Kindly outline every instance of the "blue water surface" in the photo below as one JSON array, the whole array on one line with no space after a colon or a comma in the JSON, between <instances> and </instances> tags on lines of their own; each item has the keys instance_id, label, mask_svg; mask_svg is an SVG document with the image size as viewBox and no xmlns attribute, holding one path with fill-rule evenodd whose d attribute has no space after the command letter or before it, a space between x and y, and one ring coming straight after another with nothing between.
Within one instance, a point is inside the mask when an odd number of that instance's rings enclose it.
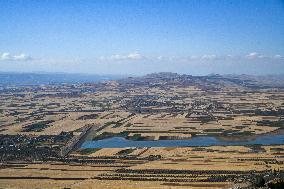
<instances>
[{"instance_id":1,"label":"blue water surface","mask_svg":"<svg viewBox=\"0 0 284 189\"><path fill-rule=\"evenodd\" d=\"M139 148L140 147L185 147L190 146L194 147L201 146L227 146L250 145L256 144L263 145L275 145L284 144L284 135L282 134L280 135L260 135L253 139L244 141L240 140L236 141L222 140L212 136L206 136L194 137L188 140L170 140L142 141L138 141L128 140L122 137L114 137L101 140L93 141L85 141L81 146L81 148L116 148L135 147Z\"/></svg>"}]
</instances>

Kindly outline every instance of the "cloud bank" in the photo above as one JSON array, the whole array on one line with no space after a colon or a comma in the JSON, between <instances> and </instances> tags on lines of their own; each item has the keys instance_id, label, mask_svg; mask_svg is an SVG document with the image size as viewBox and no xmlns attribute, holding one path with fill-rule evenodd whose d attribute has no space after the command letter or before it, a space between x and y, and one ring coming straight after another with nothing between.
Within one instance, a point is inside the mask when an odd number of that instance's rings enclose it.
<instances>
[{"instance_id":1,"label":"cloud bank","mask_svg":"<svg viewBox=\"0 0 284 189\"><path fill-rule=\"evenodd\" d=\"M204 75L212 73L227 74L284 74L284 59L283 54L278 54L276 53L268 55L255 52L245 53L240 55L232 54L218 55L220 54L202 54L196 55L188 53L183 55L179 55L151 54L144 54L133 50L131 53L115 54L101 57L98 55L91 58L85 59L78 57L40 57L32 58L24 53L16 54L4 53L0 54L1 71L13 71L17 70L29 72L34 71L60 72L81 73L114 74L134 74L141 75L154 72L171 72L184 73L196 75ZM15 62L21 62L19 64Z\"/></svg>"},{"instance_id":2,"label":"cloud bank","mask_svg":"<svg viewBox=\"0 0 284 189\"><path fill-rule=\"evenodd\" d=\"M13 55L7 52L0 54L0 60L5 61L25 61L33 59L31 57L31 56L28 55L24 53L16 54Z\"/></svg>"},{"instance_id":3,"label":"cloud bank","mask_svg":"<svg viewBox=\"0 0 284 189\"><path fill-rule=\"evenodd\" d=\"M136 52L132 53L130 53L126 55L118 54L113 55L109 56L100 56L99 60L111 62L121 61L128 62L145 60L152 61L164 61L177 62L175 63L182 62L198 62L196 61L204 62L217 61L215 60L226 61L242 61L240 60L246 61L265 60L269 61L274 60L284 60L283 56L278 54L270 56L264 55L256 52L252 52L245 55L229 55L231 54L225 55L207 54L199 55L177 56L166 56L162 55L152 56L141 55L140 53Z\"/></svg>"}]
</instances>

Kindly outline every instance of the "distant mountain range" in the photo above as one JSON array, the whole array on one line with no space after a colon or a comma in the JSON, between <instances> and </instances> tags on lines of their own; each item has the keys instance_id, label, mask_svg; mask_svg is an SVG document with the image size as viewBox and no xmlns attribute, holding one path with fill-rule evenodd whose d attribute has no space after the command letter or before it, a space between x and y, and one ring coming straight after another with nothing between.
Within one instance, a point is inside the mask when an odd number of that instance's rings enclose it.
<instances>
[{"instance_id":1,"label":"distant mountain range","mask_svg":"<svg viewBox=\"0 0 284 189\"><path fill-rule=\"evenodd\" d=\"M221 87L226 85L229 86L236 85L234 86L245 87L254 89L269 88L279 88L284 89L284 75L261 75L257 76L249 75L241 74L243 75L226 75L212 74L204 76L194 76L190 75L173 73L169 72L163 72L159 73L154 73L150 74L140 77L129 77L120 81L131 84L140 85L149 84L151 85L165 83L169 84L170 83L175 83L175 85L189 85L187 84L195 85L217 87L217 86Z\"/></svg>"},{"instance_id":2,"label":"distant mountain range","mask_svg":"<svg viewBox=\"0 0 284 189\"><path fill-rule=\"evenodd\" d=\"M252 75L223 75L213 74L205 76L193 76L184 74L180 74L168 72L154 73L150 74L140 77L131 77L119 75L104 75L82 74L56 73L20 73L0 72L0 85L32 85L55 84L61 84L66 83L70 84L83 83L90 83L106 81L113 80L118 80L121 82L131 83L134 82L135 84L148 82L152 83L155 81L163 80L164 81L174 81L180 83L187 81L195 82L212 82L212 84L218 84L221 82L228 82L243 86L266 87L271 87L284 88L284 76L282 75L250 76Z\"/></svg>"},{"instance_id":3,"label":"distant mountain range","mask_svg":"<svg viewBox=\"0 0 284 189\"><path fill-rule=\"evenodd\" d=\"M18 73L0 72L0 85L34 85L49 84L78 83L83 83L98 82L102 81L113 80L123 78L123 76L113 75L102 75L80 74L58 73Z\"/></svg>"}]
</instances>

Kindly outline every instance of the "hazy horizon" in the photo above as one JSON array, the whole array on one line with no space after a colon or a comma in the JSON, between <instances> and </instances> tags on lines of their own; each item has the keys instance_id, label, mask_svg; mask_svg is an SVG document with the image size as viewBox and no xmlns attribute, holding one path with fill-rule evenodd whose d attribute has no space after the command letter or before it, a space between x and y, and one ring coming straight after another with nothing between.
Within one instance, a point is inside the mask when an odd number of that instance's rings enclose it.
<instances>
[{"instance_id":1,"label":"hazy horizon","mask_svg":"<svg viewBox=\"0 0 284 189\"><path fill-rule=\"evenodd\" d=\"M20 74L27 75L73 75L86 76L90 76L90 77L94 76L109 77L107 76L120 78L135 77L142 77L148 75L154 74L169 73L181 75L200 76L209 76L213 75L228 76L243 76L241 75L248 76L263 77L272 76L284 78L284 73L275 73L261 74L257 74L235 73L237 74L231 73L224 73L226 74L214 73L199 74L194 74L178 72L155 72L140 74L119 74L105 73L107 74L102 73L96 74L98 73L93 73L73 72L57 72L39 71L0 71L0 75L22 75Z\"/></svg>"},{"instance_id":2,"label":"hazy horizon","mask_svg":"<svg viewBox=\"0 0 284 189\"><path fill-rule=\"evenodd\" d=\"M193 0L189 1L179 0L166 1L162 0L120 0L116 1L112 0L101 1L95 0L87 0L82 2L62 0L47 1L41 0L13 0L0 2L0 72L34 72L90 74L111 75L142 75L160 72L171 72L194 75L223 74L240 74L257 75L284 74L284 1L280 0L266 1L267 0L225 1Z\"/></svg>"}]
</instances>

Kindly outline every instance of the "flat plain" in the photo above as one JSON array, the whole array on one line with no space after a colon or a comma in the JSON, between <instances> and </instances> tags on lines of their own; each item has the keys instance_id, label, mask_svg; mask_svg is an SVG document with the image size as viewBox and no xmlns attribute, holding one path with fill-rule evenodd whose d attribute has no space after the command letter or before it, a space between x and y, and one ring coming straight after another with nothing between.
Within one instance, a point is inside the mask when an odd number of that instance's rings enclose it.
<instances>
[{"instance_id":1,"label":"flat plain","mask_svg":"<svg viewBox=\"0 0 284 189\"><path fill-rule=\"evenodd\" d=\"M265 145L188 147L154 147L98 148L85 149L79 148L84 141L94 141L114 137L123 137L129 140L141 141L158 140L187 140L200 136L212 136L224 141L229 140L239 141L246 140L252 140L259 136L282 134L284 126L284 80L261 77L245 76L222 76L218 75L202 76L181 75L170 73L160 73L149 75L95 83L21 86L1 85L0 98L0 162L0 187L7 188L157 188L214 188L251 187L256 176L264 177L267 182L283 177L284 144Z\"/></svg>"}]
</instances>

